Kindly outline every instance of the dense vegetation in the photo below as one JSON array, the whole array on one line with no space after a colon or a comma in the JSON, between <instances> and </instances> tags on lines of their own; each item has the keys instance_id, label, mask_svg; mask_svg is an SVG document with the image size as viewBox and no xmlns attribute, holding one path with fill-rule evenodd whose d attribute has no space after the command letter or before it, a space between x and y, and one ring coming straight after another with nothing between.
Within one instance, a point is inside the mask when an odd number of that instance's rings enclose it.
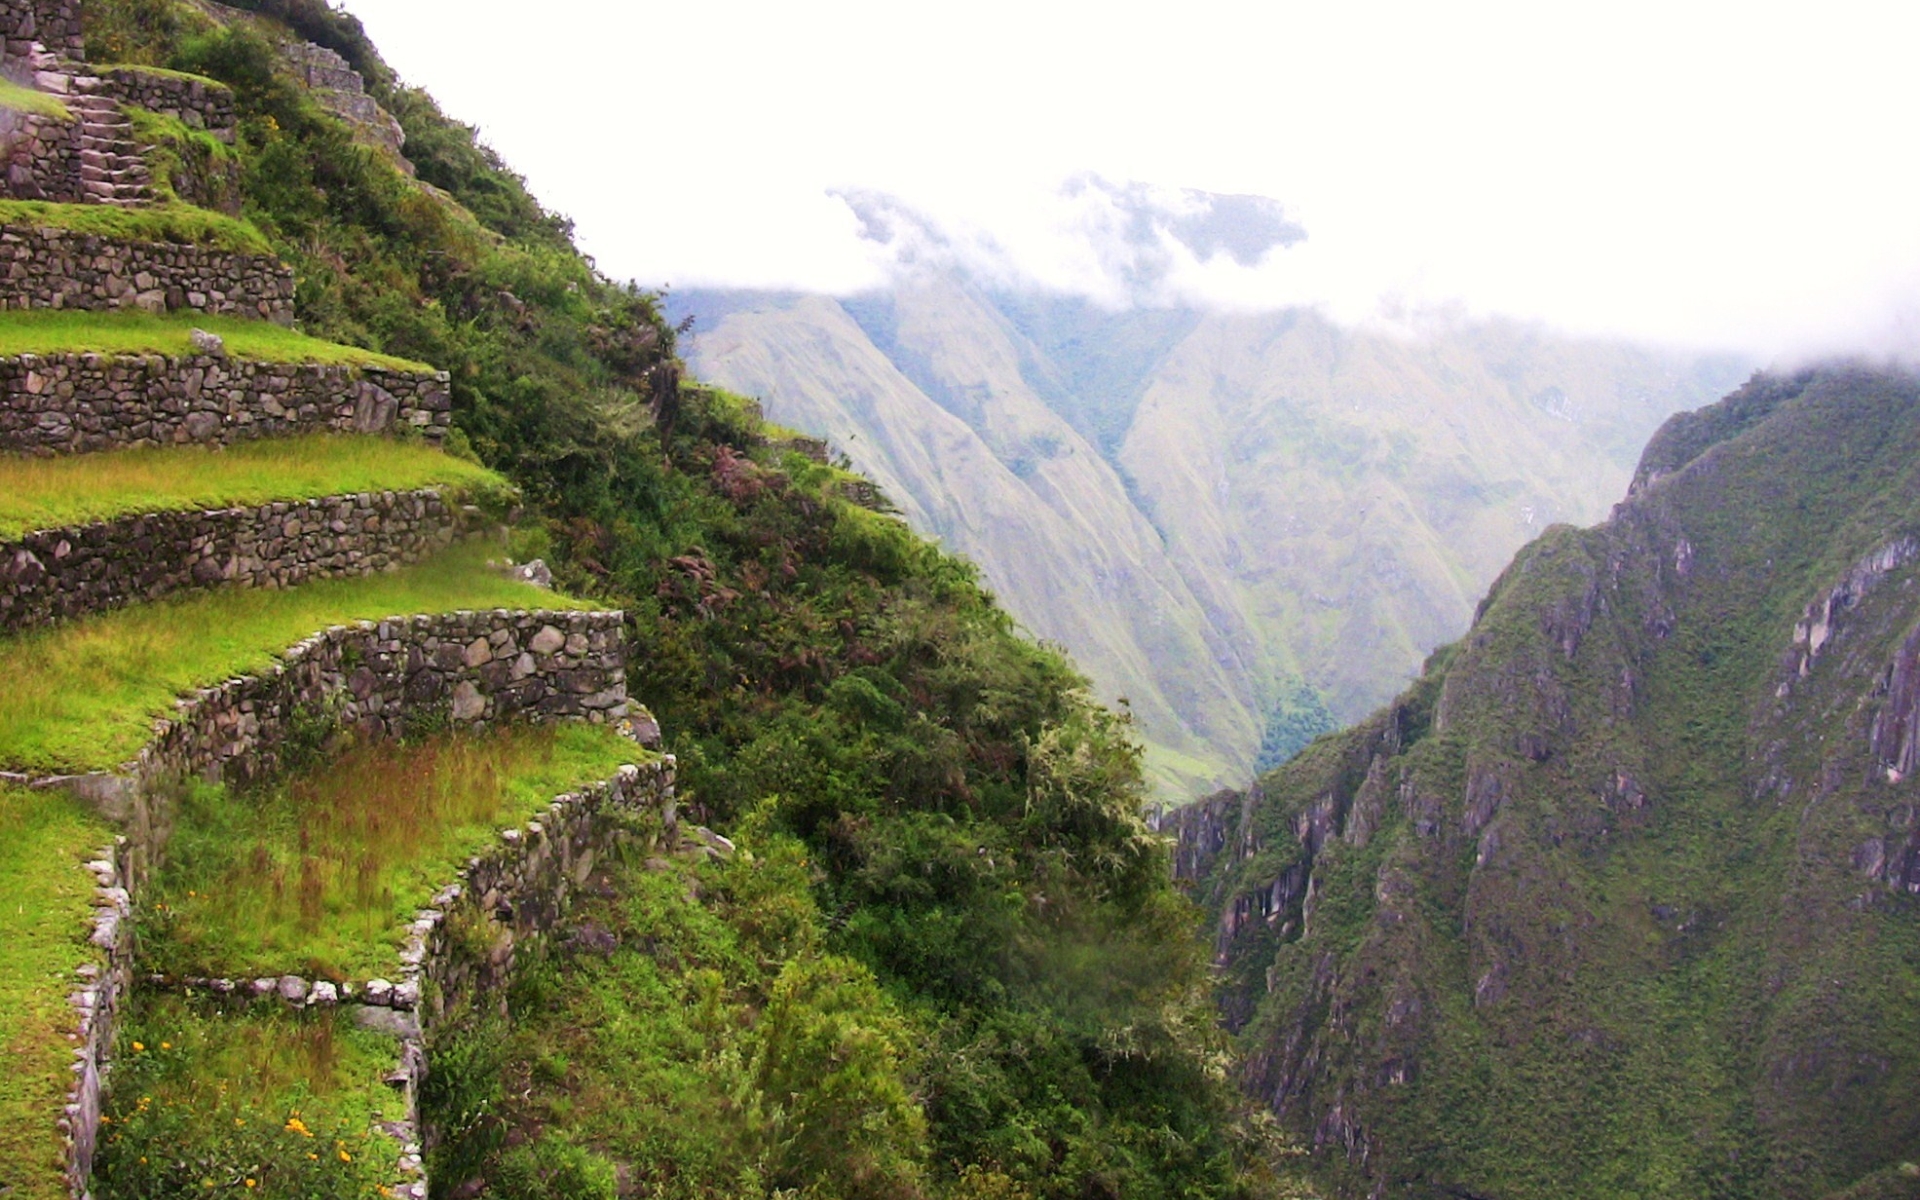
<instances>
[{"instance_id":1,"label":"dense vegetation","mask_svg":"<svg viewBox=\"0 0 1920 1200\"><path fill-rule=\"evenodd\" d=\"M1115 1197L1229 1196L1258 1185L1269 1146L1235 1125L1217 1060L1189 907L1167 885L1165 847L1144 828L1139 751L1124 720L1091 704L1069 663L1019 637L970 570L862 503L872 491L722 392L683 387L654 297L605 281L571 246L568 228L424 94L399 88L352 21L315 0L262 0L254 6L346 54L404 126L417 175L460 202L419 186L278 72L269 26L220 25L168 0L100 0L88 6L94 55L196 71L232 84L238 97L242 216L297 268L301 326L309 335L429 362L452 372L457 445L514 481L539 514L518 550L547 555L569 589L627 609L633 621L633 692L655 708L678 755L685 814L743 836L748 853L694 881L712 903L687 902L681 881L643 863L614 874L597 920L616 945L604 962L560 956L527 978L506 1030L438 1045L432 1116L448 1133L433 1163L449 1195L595 1196L620 1172L700 1195ZM618 1123L640 1099L681 1109ZM521 1084L530 1055L541 1059L537 1097Z\"/></svg>"},{"instance_id":2,"label":"dense vegetation","mask_svg":"<svg viewBox=\"0 0 1920 1200\"><path fill-rule=\"evenodd\" d=\"M1496 584L1466 640L1434 656L1420 682L1392 706L1266 777L1244 826L1238 797L1186 814L1193 845L1224 849L1204 883L1229 967L1222 1005L1242 1039L1244 1081L1294 1129L1328 1138L1321 1166L1350 1195L1804 1200L1920 1196L1920 934L1913 781L1894 730L1920 728L1911 678L1920 628L1920 380L1903 372L1842 366L1753 381L1719 405L1674 419L1645 453L1635 493L1598 529L1555 528L1526 549Z\"/></svg>"}]
</instances>

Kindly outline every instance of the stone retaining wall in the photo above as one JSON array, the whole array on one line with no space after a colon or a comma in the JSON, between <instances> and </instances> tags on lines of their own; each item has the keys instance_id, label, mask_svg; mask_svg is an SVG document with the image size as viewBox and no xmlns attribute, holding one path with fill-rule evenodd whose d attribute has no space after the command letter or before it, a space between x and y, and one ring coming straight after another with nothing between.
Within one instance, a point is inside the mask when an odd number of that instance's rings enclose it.
<instances>
[{"instance_id":1,"label":"stone retaining wall","mask_svg":"<svg viewBox=\"0 0 1920 1200\"><path fill-rule=\"evenodd\" d=\"M71 353L0 358L0 450L43 455L79 453L141 445L217 444L327 430L364 434L411 428L435 443L443 439L452 414L447 375L365 368L252 362L217 355L169 356L115 356Z\"/></svg>"},{"instance_id":2,"label":"stone retaining wall","mask_svg":"<svg viewBox=\"0 0 1920 1200\"><path fill-rule=\"evenodd\" d=\"M81 125L76 120L0 108L0 196L11 199L72 203L81 201L80 182L80 147Z\"/></svg>"},{"instance_id":3,"label":"stone retaining wall","mask_svg":"<svg viewBox=\"0 0 1920 1200\"><path fill-rule=\"evenodd\" d=\"M5 58L20 60L30 57L33 42L41 43L49 51L77 60L84 58L84 49L79 0L0 0L0 38L4 38Z\"/></svg>"},{"instance_id":4,"label":"stone retaining wall","mask_svg":"<svg viewBox=\"0 0 1920 1200\"><path fill-rule=\"evenodd\" d=\"M279 770L288 742L304 729L346 727L371 738L388 738L440 727L480 728L511 720L583 719L603 724L628 716L623 613L489 610L399 617L330 628L295 645L268 671L227 681L180 702L173 718L156 723L156 737L118 773L38 781L41 786L64 786L125 827L133 842L132 878L142 880L152 855L165 845L174 820L173 783L188 776L245 781Z\"/></svg>"},{"instance_id":5,"label":"stone retaining wall","mask_svg":"<svg viewBox=\"0 0 1920 1200\"><path fill-rule=\"evenodd\" d=\"M237 121L233 92L227 86L216 81L158 73L135 67L115 67L102 72L100 76L107 86L99 91L127 105L176 118L189 127L209 132L225 141L232 141Z\"/></svg>"},{"instance_id":6,"label":"stone retaining wall","mask_svg":"<svg viewBox=\"0 0 1920 1200\"><path fill-rule=\"evenodd\" d=\"M0 632L14 632L60 620L149 601L183 590L227 586L280 588L320 578L370 574L417 560L447 545L479 522L479 514L448 504L437 489L368 493L224 509L135 515L81 527L37 532L0 545Z\"/></svg>"},{"instance_id":7,"label":"stone retaining wall","mask_svg":"<svg viewBox=\"0 0 1920 1200\"><path fill-rule=\"evenodd\" d=\"M120 838L86 865L96 882L88 941L97 953L76 969L70 1001L75 1013L74 1079L58 1126L70 1195L78 1199L87 1196L100 1122L107 1066L111 1059L118 1012L132 982L134 953L130 927L131 901L121 863L127 839Z\"/></svg>"},{"instance_id":8,"label":"stone retaining wall","mask_svg":"<svg viewBox=\"0 0 1920 1200\"><path fill-rule=\"evenodd\" d=\"M282 325L291 324L294 314L294 278L291 270L272 256L248 254L213 247L161 242L121 241L54 228L0 225L0 309L46 308L103 311L133 309L157 313L182 310L269 320Z\"/></svg>"},{"instance_id":9,"label":"stone retaining wall","mask_svg":"<svg viewBox=\"0 0 1920 1200\"><path fill-rule=\"evenodd\" d=\"M131 898L144 884L171 825L172 783L188 775L243 778L274 770L290 734L303 722L322 720L383 738L434 724L478 727L511 719L621 721L639 738L657 740L657 728L643 710L629 723L623 613L492 610L394 618L331 628L296 645L269 671L228 681L181 702L173 719L156 722L154 740L121 773L37 780L33 786L67 788L128 830L90 869L98 884L91 940L104 957L81 967L72 1000L77 1016L75 1082L60 1126L72 1196L86 1195L116 1014L132 984ZM426 1196L418 1133L417 1089L426 1072L420 1016L426 1013L423 980L444 978L456 989L490 980L444 933L448 914L463 914L462 899L515 906L514 936L535 936L557 920L574 888L619 831L602 817L609 806L672 801L674 763L668 758L623 770L612 782L555 800L545 816L503 835L500 845L478 856L415 922L394 983L376 979L360 990L289 977L256 981L190 981L216 995L278 999L295 1005L359 1002L369 1024L401 1039L400 1067L409 1091L409 1121L388 1131L403 1141L404 1195Z\"/></svg>"},{"instance_id":10,"label":"stone retaining wall","mask_svg":"<svg viewBox=\"0 0 1920 1200\"><path fill-rule=\"evenodd\" d=\"M407 1120L381 1127L399 1143L401 1175L393 1195L425 1198L427 1187L418 1096L429 1067L424 1040L448 1014L503 1002L519 947L547 937L561 925L574 898L597 864L631 835L612 815L654 808L661 812L660 835L671 841L675 827L675 761L669 756L621 769L612 779L555 798L544 812L520 826L503 830L496 841L470 858L456 878L416 914L392 978L338 983L295 975L250 979L150 977L147 985L252 1003L276 1003L296 1009L336 1007L360 1025L397 1039L398 1079L406 1093Z\"/></svg>"},{"instance_id":11,"label":"stone retaining wall","mask_svg":"<svg viewBox=\"0 0 1920 1200\"><path fill-rule=\"evenodd\" d=\"M400 166L411 175L413 168L400 154L406 138L398 121L365 92L363 77L342 57L332 50L310 43L290 41L281 46L282 58L309 88L313 98L321 107L349 124L360 138L392 153Z\"/></svg>"}]
</instances>

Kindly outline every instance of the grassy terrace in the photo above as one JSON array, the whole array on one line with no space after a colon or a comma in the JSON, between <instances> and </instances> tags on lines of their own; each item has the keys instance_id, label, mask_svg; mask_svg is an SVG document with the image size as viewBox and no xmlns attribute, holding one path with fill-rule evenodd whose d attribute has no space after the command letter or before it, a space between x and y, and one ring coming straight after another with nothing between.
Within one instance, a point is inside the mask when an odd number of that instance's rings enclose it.
<instances>
[{"instance_id":1,"label":"grassy terrace","mask_svg":"<svg viewBox=\"0 0 1920 1200\"><path fill-rule=\"evenodd\" d=\"M229 85L208 76L140 63L116 62L112 63L90 63L90 69L94 74L103 76L113 71L125 71L154 77L201 83L210 91L231 92Z\"/></svg>"},{"instance_id":2,"label":"grassy terrace","mask_svg":"<svg viewBox=\"0 0 1920 1200\"><path fill-rule=\"evenodd\" d=\"M0 933L0 1060L9 1065L0 1075L0 1194L11 1200L65 1200L54 1126L70 1084L73 1016L66 999L72 989L74 968L99 955L86 944L93 880L80 866L108 842L108 830L64 796L0 787Z\"/></svg>"},{"instance_id":3,"label":"grassy terrace","mask_svg":"<svg viewBox=\"0 0 1920 1200\"><path fill-rule=\"evenodd\" d=\"M92 312L53 310L16 310L0 313L0 356L65 353L189 355L193 352L189 335L195 327L220 335L232 357L263 362L385 367L402 371L429 372L433 369L425 364L321 340L263 321L249 321L190 313L157 315L140 312Z\"/></svg>"},{"instance_id":4,"label":"grassy terrace","mask_svg":"<svg viewBox=\"0 0 1920 1200\"><path fill-rule=\"evenodd\" d=\"M0 224L21 225L58 229L122 241L144 241L199 245L257 255L270 255L273 249L263 234L250 223L216 212L178 202L134 209L94 204L72 204L8 199L0 201Z\"/></svg>"},{"instance_id":5,"label":"grassy terrace","mask_svg":"<svg viewBox=\"0 0 1920 1200\"><path fill-rule=\"evenodd\" d=\"M405 1101L381 1079L396 1064L396 1041L355 1027L350 1018L328 1010L295 1015L274 1004L227 1011L177 997L147 994L120 1032L118 1061L92 1191L101 1200L143 1200L163 1196L210 1195L322 1200L383 1196L394 1175L399 1145L373 1130L375 1122L402 1119Z\"/></svg>"},{"instance_id":6,"label":"grassy terrace","mask_svg":"<svg viewBox=\"0 0 1920 1200\"><path fill-rule=\"evenodd\" d=\"M0 108L9 109L64 120L71 120L71 113L56 96L28 88L0 75Z\"/></svg>"},{"instance_id":7,"label":"grassy terrace","mask_svg":"<svg viewBox=\"0 0 1920 1200\"><path fill-rule=\"evenodd\" d=\"M322 581L287 590L237 590L178 597L0 641L0 665L10 681L0 692L0 763L15 769L54 772L111 769L131 758L151 735L151 720L168 712L177 694L267 667L279 652L317 630L355 620L466 609L592 607L498 575L486 568L487 546L466 543L413 567L367 578Z\"/></svg>"},{"instance_id":8,"label":"grassy terrace","mask_svg":"<svg viewBox=\"0 0 1920 1200\"><path fill-rule=\"evenodd\" d=\"M30 530L61 528L134 514L206 509L375 491L441 487L461 496L506 497L510 487L491 471L418 442L383 438L318 434L280 440L247 442L223 449L194 446L138 449L56 458L0 457L0 539L13 539Z\"/></svg>"},{"instance_id":9,"label":"grassy terrace","mask_svg":"<svg viewBox=\"0 0 1920 1200\"><path fill-rule=\"evenodd\" d=\"M149 893L143 944L148 963L165 973L244 977L293 973L348 981L393 975L406 923L471 855L494 840L499 829L522 823L564 792L611 777L620 767L652 756L604 726L510 727L480 736L445 734L412 745L376 744L355 748L316 771L247 795L207 784L186 799L165 867Z\"/></svg>"}]
</instances>

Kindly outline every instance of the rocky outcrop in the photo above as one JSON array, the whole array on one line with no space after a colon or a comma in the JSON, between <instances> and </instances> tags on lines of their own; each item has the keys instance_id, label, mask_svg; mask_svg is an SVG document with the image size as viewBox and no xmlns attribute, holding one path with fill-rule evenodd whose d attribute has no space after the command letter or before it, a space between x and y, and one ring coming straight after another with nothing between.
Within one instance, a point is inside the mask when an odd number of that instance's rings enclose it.
<instances>
[{"instance_id":1,"label":"rocky outcrop","mask_svg":"<svg viewBox=\"0 0 1920 1200\"><path fill-rule=\"evenodd\" d=\"M0 309L138 310L158 313L185 310L291 324L294 313L294 282L291 270L272 257L190 244L114 240L55 228L0 225Z\"/></svg>"},{"instance_id":2,"label":"rocky outcrop","mask_svg":"<svg viewBox=\"0 0 1920 1200\"><path fill-rule=\"evenodd\" d=\"M1885 673L1880 705L1871 727L1870 747L1890 783L1901 783L1920 774L1920 628L1916 628L1901 646Z\"/></svg>"},{"instance_id":3,"label":"rocky outcrop","mask_svg":"<svg viewBox=\"0 0 1920 1200\"><path fill-rule=\"evenodd\" d=\"M377 368L253 362L217 354L118 356L67 353L0 358L0 450L42 455L80 453L142 445L217 444L319 431L370 433L411 430L432 441L443 439L452 415L447 375Z\"/></svg>"},{"instance_id":4,"label":"rocky outcrop","mask_svg":"<svg viewBox=\"0 0 1920 1200\"><path fill-rule=\"evenodd\" d=\"M142 514L80 527L36 532L0 545L0 631L9 632L152 600L176 592L227 586L281 588L323 578L372 574L418 560L447 545L479 522L481 515L448 503L437 489L368 493L214 510Z\"/></svg>"}]
</instances>

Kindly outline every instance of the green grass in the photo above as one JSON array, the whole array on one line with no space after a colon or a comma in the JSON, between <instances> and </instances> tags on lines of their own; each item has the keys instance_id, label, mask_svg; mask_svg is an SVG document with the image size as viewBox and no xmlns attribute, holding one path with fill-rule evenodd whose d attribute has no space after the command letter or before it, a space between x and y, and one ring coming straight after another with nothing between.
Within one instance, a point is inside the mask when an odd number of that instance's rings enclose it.
<instances>
[{"instance_id":1,"label":"green grass","mask_svg":"<svg viewBox=\"0 0 1920 1200\"><path fill-rule=\"evenodd\" d=\"M405 1116L402 1094L381 1081L398 1063L398 1042L356 1027L336 1010L293 1014L275 1003L229 1012L172 995L144 994L120 1034L118 1061L95 1170L94 1194L104 1200L148 1200L186 1195L222 1195L330 1200L379 1196L395 1176L399 1145L373 1127Z\"/></svg>"},{"instance_id":2,"label":"green grass","mask_svg":"<svg viewBox=\"0 0 1920 1200\"><path fill-rule=\"evenodd\" d=\"M0 787L0 932L0 1059L9 1065L0 1075L0 1194L11 1200L65 1200L55 1126L69 1086L74 1015L67 1002L76 967L99 956L85 941L93 880L81 867L109 838L105 828L64 796Z\"/></svg>"},{"instance_id":3,"label":"green grass","mask_svg":"<svg viewBox=\"0 0 1920 1200\"><path fill-rule=\"evenodd\" d=\"M141 312L89 312L40 309L0 313L0 355L75 353L192 355L190 332L197 328L222 336L229 356L262 362L384 367L401 371L429 372L434 369L425 364L317 339L264 321L250 321L192 313L158 315Z\"/></svg>"},{"instance_id":4,"label":"green grass","mask_svg":"<svg viewBox=\"0 0 1920 1200\"><path fill-rule=\"evenodd\" d=\"M0 691L0 764L36 771L110 770L129 760L150 737L152 719L170 712L175 695L266 667L286 648L319 629L356 620L464 609L591 608L540 589L506 579L486 568L487 546L466 543L413 567L373 577L322 581L287 590L238 590L187 596L81 620L0 643L0 662L10 683Z\"/></svg>"},{"instance_id":5,"label":"green grass","mask_svg":"<svg viewBox=\"0 0 1920 1200\"><path fill-rule=\"evenodd\" d=\"M272 255L272 247L253 224L213 211L179 203L131 209L98 204L69 204L22 200L0 200L0 224L54 228L121 241L144 241L200 245L256 255Z\"/></svg>"},{"instance_id":6,"label":"green grass","mask_svg":"<svg viewBox=\"0 0 1920 1200\"><path fill-rule=\"evenodd\" d=\"M0 107L63 120L72 120L72 115L65 105L57 96L31 89L0 76Z\"/></svg>"},{"instance_id":7,"label":"green grass","mask_svg":"<svg viewBox=\"0 0 1920 1200\"><path fill-rule=\"evenodd\" d=\"M206 784L189 793L163 869L148 897L153 910L142 942L152 965L169 974L253 977L291 973L350 981L393 975L408 921L469 857L493 841L501 828L519 825L563 793L610 778L621 767L653 756L604 726L569 724L556 727L512 727L482 736L443 734L409 746L387 743L357 747L316 770L252 795Z\"/></svg>"},{"instance_id":8,"label":"green grass","mask_svg":"<svg viewBox=\"0 0 1920 1200\"><path fill-rule=\"evenodd\" d=\"M207 76L172 69L137 63L109 63L105 64L90 64L90 69L97 75L103 76L112 71L127 71L145 75L201 83L212 90L230 93L232 89L226 84Z\"/></svg>"},{"instance_id":9,"label":"green grass","mask_svg":"<svg viewBox=\"0 0 1920 1200\"><path fill-rule=\"evenodd\" d=\"M246 442L225 449L193 446L137 449L59 458L0 457L0 538L15 539L27 531L60 528L141 513L193 510L387 490L410 490L438 485L462 496L506 497L509 485L491 471L413 440L318 434L289 439Z\"/></svg>"}]
</instances>

